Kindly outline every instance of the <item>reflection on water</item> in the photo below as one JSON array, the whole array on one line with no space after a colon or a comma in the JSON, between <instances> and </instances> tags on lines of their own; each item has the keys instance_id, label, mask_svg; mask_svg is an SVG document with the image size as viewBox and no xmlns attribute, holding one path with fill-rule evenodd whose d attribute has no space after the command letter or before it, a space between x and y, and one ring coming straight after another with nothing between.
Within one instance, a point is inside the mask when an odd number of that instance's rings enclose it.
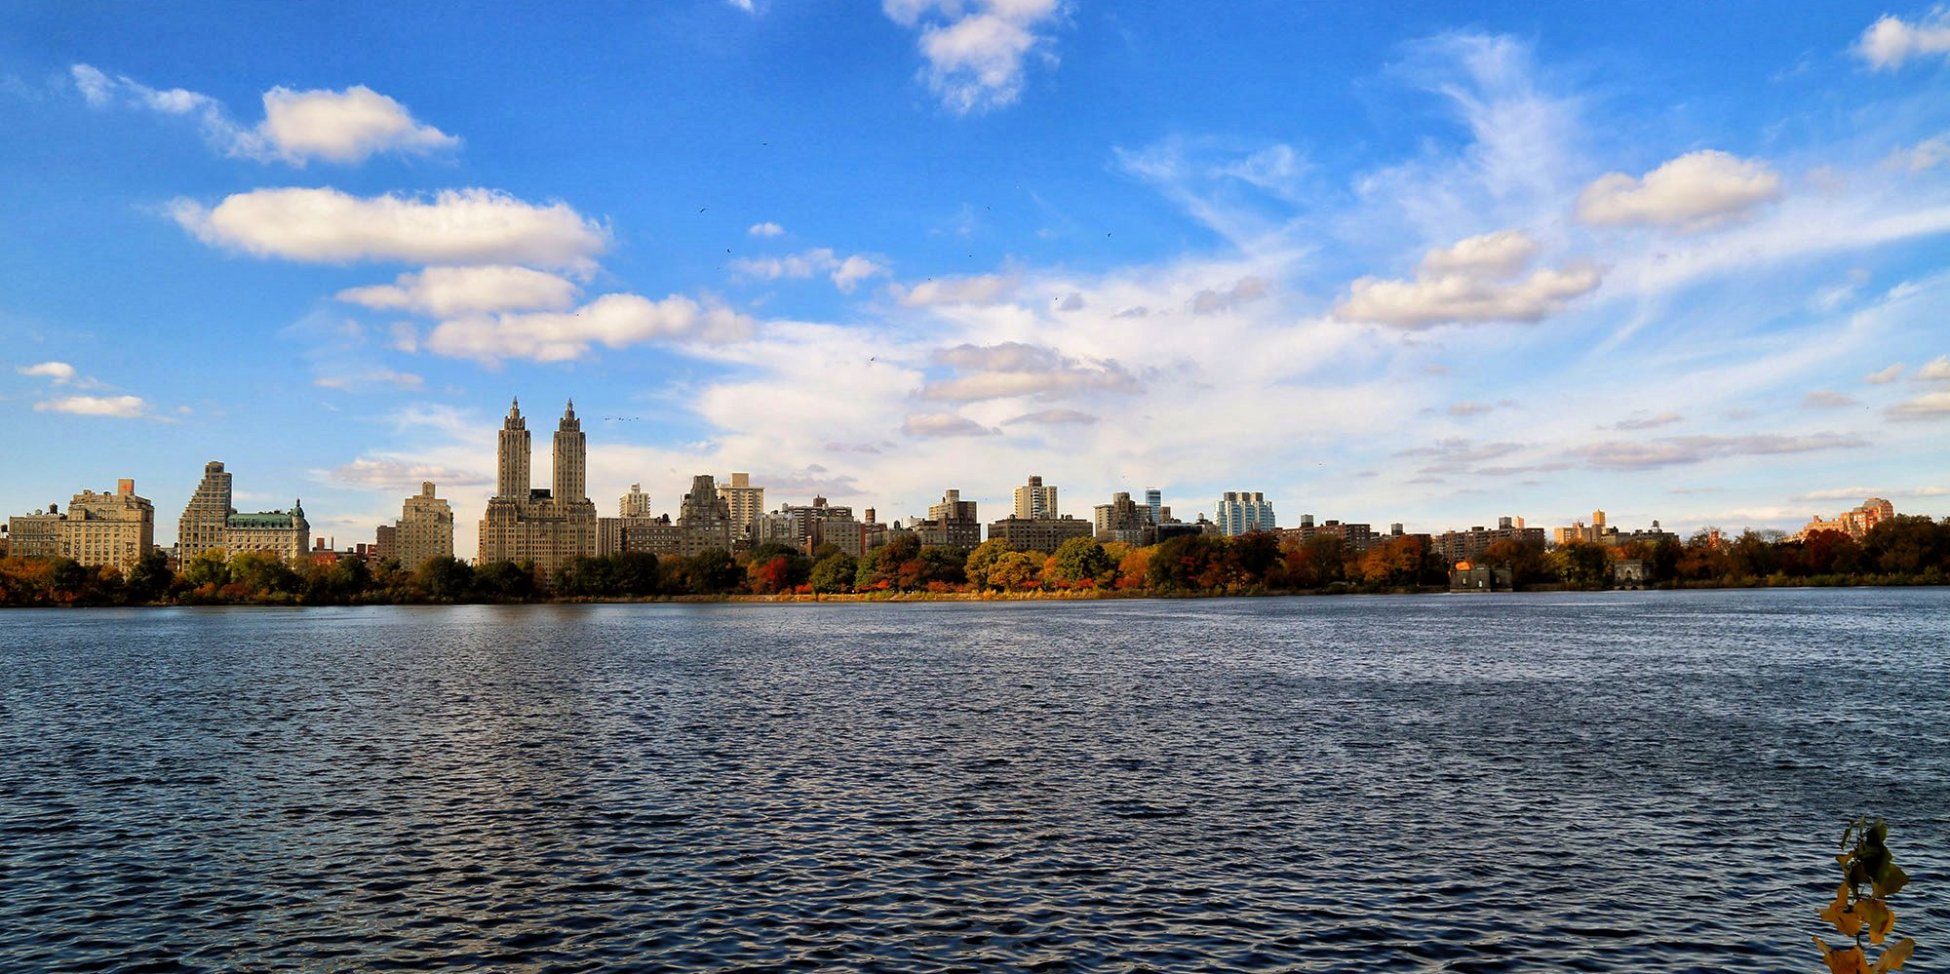
<instances>
[{"instance_id":1,"label":"reflection on water","mask_svg":"<svg viewBox=\"0 0 1950 974\"><path fill-rule=\"evenodd\" d=\"M1950 591L1849 591L920 605L507 607L0 613L0 970L716 969L1037 970L1806 970L1842 821L1864 809L1893 819L1892 844L1917 878L1900 925L1931 952L1950 931Z\"/></svg>"}]
</instances>

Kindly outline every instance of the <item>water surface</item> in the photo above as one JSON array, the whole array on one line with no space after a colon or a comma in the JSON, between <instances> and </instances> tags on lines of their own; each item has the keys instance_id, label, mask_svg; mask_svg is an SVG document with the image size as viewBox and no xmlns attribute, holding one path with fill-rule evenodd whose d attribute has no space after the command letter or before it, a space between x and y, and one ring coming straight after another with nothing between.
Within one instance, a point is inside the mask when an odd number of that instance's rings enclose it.
<instances>
[{"instance_id":1,"label":"water surface","mask_svg":"<svg viewBox=\"0 0 1950 974\"><path fill-rule=\"evenodd\" d=\"M0 613L0 970L954 970L1661 971L1813 969L1814 913L1832 893L1834 840L1850 814L1882 813L1915 883L1895 904L1926 971L1950 960L1950 592L1942 589L1033 603L25 611Z\"/></svg>"}]
</instances>

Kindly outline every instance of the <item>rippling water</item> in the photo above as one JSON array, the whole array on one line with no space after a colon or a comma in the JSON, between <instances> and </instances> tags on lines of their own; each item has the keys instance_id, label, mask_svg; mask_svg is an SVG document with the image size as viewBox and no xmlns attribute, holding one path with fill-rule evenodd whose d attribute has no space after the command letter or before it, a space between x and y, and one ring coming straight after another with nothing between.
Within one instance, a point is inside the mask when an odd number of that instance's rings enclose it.
<instances>
[{"instance_id":1,"label":"rippling water","mask_svg":"<svg viewBox=\"0 0 1950 974\"><path fill-rule=\"evenodd\" d=\"M596 969L1673 971L1814 969L1815 910L1832 894L1833 847L1844 819L1863 809L1886 815L1915 883L1895 904L1924 971L1950 965L1950 591L1836 591L911 605L497 607L0 612L0 970Z\"/></svg>"}]
</instances>

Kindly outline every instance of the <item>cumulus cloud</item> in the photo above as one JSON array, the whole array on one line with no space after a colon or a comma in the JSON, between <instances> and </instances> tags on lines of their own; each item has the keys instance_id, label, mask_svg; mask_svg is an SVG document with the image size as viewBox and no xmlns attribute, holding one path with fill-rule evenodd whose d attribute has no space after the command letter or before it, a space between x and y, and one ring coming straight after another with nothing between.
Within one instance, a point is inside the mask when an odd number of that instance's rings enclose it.
<instances>
[{"instance_id":1,"label":"cumulus cloud","mask_svg":"<svg viewBox=\"0 0 1950 974\"><path fill-rule=\"evenodd\" d=\"M182 198L171 204L171 216L202 242L258 256L331 263L366 260L393 260L429 264L483 264L514 263L553 267L587 268L609 243L609 231L560 202L537 206L500 192L477 188L441 191L430 198L393 195L361 198L330 188L261 189L229 196L212 209Z\"/></svg>"},{"instance_id":2,"label":"cumulus cloud","mask_svg":"<svg viewBox=\"0 0 1950 974\"><path fill-rule=\"evenodd\" d=\"M378 310L404 310L441 318L474 313L543 309L558 310L572 306L580 290L575 283L554 274L513 265L487 265L483 266L431 267L416 273L400 274L393 285L376 285L348 289L338 292L337 299Z\"/></svg>"},{"instance_id":3,"label":"cumulus cloud","mask_svg":"<svg viewBox=\"0 0 1950 974\"><path fill-rule=\"evenodd\" d=\"M1873 384L1885 384L1893 381L1899 377L1905 366L1901 363L1895 363L1882 370L1864 376L1864 381Z\"/></svg>"},{"instance_id":4,"label":"cumulus cloud","mask_svg":"<svg viewBox=\"0 0 1950 974\"><path fill-rule=\"evenodd\" d=\"M927 414L910 414L903 423L902 432L910 436L934 438L996 435L1000 432L993 428L984 426L970 419L951 413L931 413Z\"/></svg>"},{"instance_id":5,"label":"cumulus cloud","mask_svg":"<svg viewBox=\"0 0 1950 974\"><path fill-rule=\"evenodd\" d=\"M238 144L240 152L251 155L271 155L298 166L313 158L339 163L358 163L380 152L423 154L459 147L460 139L417 121L397 100L359 84L339 92L326 89L296 91L276 86L262 95L266 119L251 132L241 134Z\"/></svg>"},{"instance_id":6,"label":"cumulus cloud","mask_svg":"<svg viewBox=\"0 0 1950 974\"><path fill-rule=\"evenodd\" d=\"M677 294L656 302L635 294L618 293L602 296L574 311L545 311L469 316L441 321L425 339L424 348L435 353L492 364L512 358L551 363L582 358L595 345L618 348L660 339L724 342L743 340L753 332L753 320L722 306L706 305Z\"/></svg>"},{"instance_id":7,"label":"cumulus cloud","mask_svg":"<svg viewBox=\"0 0 1950 974\"><path fill-rule=\"evenodd\" d=\"M142 398L131 395L116 396L75 396L46 401L38 402L33 407L36 412L57 412L77 415L116 418L139 418L148 413L148 405Z\"/></svg>"},{"instance_id":8,"label":"cumulus cloud","mask_svg":"<svg viewBox=\"0 0 1950 974\"><path fill-rule=\"evenodd\" d=\"M1055 0L882 0L886 15L901 26L920 30L918 46L926 62L922 75L931 90L947 108L962 115L1013 104L1020 95L1028 61L1034 56L1048 64L1054 65L1053 42L1046 30L1060 13Z\"/></svg>"},{"instance_id":9,"label":"cumulus cloud","mask_svg":"<svg viewBox=\"0 0 1950 974\"><path fill-rule=\"evenodd\" d=\"M235 123L220 102L210 96L182 89L154 89L126 76L112 76L88 64L75 64L69 70L77 88L92 107L103 108L119 105L170 115L197 118L207 140L226 155L263 160L280 160L301 167L313 158L338 163L358 163L378 153L426 154L458 147L460 140L418 120L397 100L359 84L340 91L325 89L298 91L276 86L262 95L265 119L252 129Z\"/></svg>"},{"instance_id":10,"label":"cumulus cloud","mask_svg":"<svg viewBox=\"0 0 1950 974\"><path fill-rule=\"evenodd\" d=\"M1024 414L1005 421L1004 425L1030 424L1039 425L1093 425L1099 422L1099 417L1089 413L1073 409L1057 408Z\"/></svg>"},{"instance_id":11,"label":"cumulus cloud","mask_svg":"<svg viewBox=\"0 0 1950 974\"><path fill-rule=\"evenodd\" d=\"M1599 287L1602 274L1594 267L1578 265L1555 269L1541 267L1526 277L1518 277L1537 251L1536 242L1519 231L1504 231L1465 239L1449 247L1429 251L1413 281L1364 277L1351 283L1348 298L1333 310L1339 318L1413 329L1448 323L1508 321L1533 323L1563 310L1569 302Z\"/></svg>"},{"instance_id":12,"label":"cumulus cloud","mask_svg":"<svg viewBox=\"0 0 1950 974\"><path fill-rule=\"evenodd\" d=\"M785 233L784 229L779 223L769 221L753 225L747 230L750 236L765 238L778 237Z\"/></svg>"},{"instance_id":13,"label":"cumulus cloud","mask_svg":"<svg viewBox=\"0 0 1950 974\"><path fill-rule=\"evenodd\" d=\"M1652 225L1692 231L1709 228L1738 218L1781 195L1781 178L1761 161L1744 160L1719 150L1700 150L1672 159L1638 179L1622 172L1609 173L1588 185L1578 198L1577 215L1584 223L1596 225Z\"/></svg>"},{"instance_id":14,"label":"cumulus cloud","mask_svg":"<svg viewBox=\"0 0 1950 974\"><path fill-rule=\"evenodd\" d=\"M1788 455L1868 446L1867 441L1858 436L1832 433L1801 435L1757 434L1726 436L1700 435L1631 442L1609 441L1576 447L1571 450L1591 467L1605 469L1643 469L1694 464L1731 457Z\"/></svg>"},{"instance_id":15,"label":"cumulus cloud","mask_svg":"<svg viewBox=\"0 0 1950 974\"><path fill-rule=\"evenodd\" d=\"M57 385L62 385L74 381L77 376L77 371L71 364L58 361L49 361L16 369L17 373L25 376L47 378Z\"/></svg>"},{"instance_id":16,"label":"cumulus cloud","mask_svg":"<svg viewBox=\"0 0 1950 974\"><path fill-rule=\"evenodd\" d=\"M1900 419L1923 419L1943 417L1950 417L1950 391L1941 391L1927 394L1892 407L1888 411L1891 416Z\"/></svg>"},{"instance_id":17,"label":"cumulus cloud","mask_svg":"<svg viewBox=\"0 0 1950 974\"><path fill-rule=\"evenodd\" d=\"M850 294L864 279L889 274L888 268L872 258L858 254L840 258L831 248L817 248L800 253L782 256L734 259L730 264L733 272L742 276L766 280L803 279L819 274L826 274L838 290Z\"/></svg>"},{"instance_id":18,"label":"cumulus cloud","mask_svg":"<svg viewBox=\"0 0 1950 974\"><path fill-rule=\"evenodd\" d=\"M1941 356L1921 366L1915 374L1914 379L1925 381L1941 381L1950 380L1950 356Z\"/></svg>"},{"instance_id":19,"label":"cumulus cloud","mask_svg":"<svg viewBox=\"0 0 1950 974\"><path fill-rule=\"evenodd\" d=\"M1505 279L1515 276L1528 266L1540 248L1533 238L1519 230L1503 230L1464 239L1449 247L1429 251L1420 263L1421 272L1428 275L1471 275Z\"/></svg>"},{"instance_id":20,"label":"cumulus cloud","mask_svg":"<svg viewBox=\"0 0 1950 974\"><path fill-rule=\"evenodd\" d=\"M1803 395L1802 404L1804 408L1815 409L1829 409L1846 407L1858 405L1857 399L1842 393L1826 390L1812 390Z\"/></svg>"},{"instance_id":21,"label":"cumulus cloud","mask_svg":"<svg viewBox=\"0 0 1950 974\"><path fill-rule=\"evenodd\" d=\"M1194 295L1191 302L1191 309L1194 314L1210 314L1232 310L1242 305L1263 298L1270 290L1270 284L1264 277L1248 276L1239 280L1231 287L1223 290L1205 289Z\"/></svg>"},{"instance_id":22,"label":"cumulus cloud","mask_svg":"<svg viewBox=\"0 0 1950 974\"><path fill-rule=\"evenodd\" d=\"M1927 18L1911 22L1886 13L1863 32L1855 47L1856 54L1875 69L1895 70L1911 58L1928 55L1950 55L1950 10L1938 7Z\"/></svg>"},{"instance_id":23,"label":"cumulus cloud","mask_svg":"<svg viewBox=\"0 0 1950 974\"><path fill-rule=\"evenodd\" d=\"M938 305L986 305L1000 302L1012 284L1008 279L998 275L980 275L970 277L931 279L910 288L895 286L894 295L904 306L915 307Z\"/></svg>"}]
</instances>

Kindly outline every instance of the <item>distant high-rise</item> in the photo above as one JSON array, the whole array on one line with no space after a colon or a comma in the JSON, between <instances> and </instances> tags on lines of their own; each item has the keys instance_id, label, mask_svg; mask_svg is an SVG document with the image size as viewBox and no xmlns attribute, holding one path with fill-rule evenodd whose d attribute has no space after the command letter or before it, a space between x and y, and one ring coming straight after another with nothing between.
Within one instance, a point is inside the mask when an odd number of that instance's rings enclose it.
<instances>
[{"instance_id":1,"label":"distant high-rise","mask_svg":"<svg viewBox=\"0 0 1950 974\"><path fill-rule=\"evenodd\" d=\"M435 496L435 484L423 481L420 493L405 500L392 540L392 554L403 568L413 570L433 558L451 558L453 553L455 517L448 502Z\"/></svg>"},{"instance_id":2,"label":"distant high-rise","mask_svg":"<svg viewBox=\"0 0 1950 974\"><path fill-rule=\"evenodd\" d=\"M552 489L534 489L530 477L530 436L516 400L512 405L498 437L497 489L480 524L479 561L530 562L551 573L575 557L594 557L598 552L598 518L595 506L586 495L586 439L570 401L553 439Z\"/></svg>"},{"instance_id":3,"label":"distant high-rise","mask_svg":"<svg viewBox=\"0 0 1950 974\"><path fill-rule=\"evenodd\" d=\"M206 551L224 549L227 517L234 512L232 505L232 476L219 460L206 463L204 476L179 520L178 547L179 557L186 563L191 558Z\"/></svg>"},{"instance_id":4,"label":"distant high-rise","mask_svg":"<svg viewBox=\"0 0 1950 974\"><path fill-rule=\"evenodd\" d=\"M1160 489L1152 488L1144 490L1145 505L1148 509L1151 522L1154 525L1162 524L1166 515L1162 503L1162 493Z\"/></svg>"},{"instance_id":5,"label":"distant high-rise","mask_svg":"<svg viewBox=\"0 0 1950 974\"><path fill-rule=\"evenodd\" d=\"M718 495L725 502L735 539L751 537L756 523L765 510L764 487L751 485L749 473L734 472L729 475L729 482L717 487Z\"/></svg>"},{"instance_id":6,"label":"distant high-rise","mask_svg":"<svg viewBox=\"0 0 1950 974\"><path fill-rule=\"evenodd\" d=\"M640 484L632 483L628 493L622 496L619 501L619 515L626 518L639 517L648 517L651 513L651 497L642 491Z\"/></svg>"},{"instance_id":7,"label":"distant high-rise","mask_svg":"<svg viewBox=\"0 0 1950 974\"><path fill-rule=\"evenodd\" d=\"M982 542L982 526L978 518L976 501L961 501L959 489L945 490L942 502L930 506L928 519L914 526L923 545L963 548L973 548Z\"/></svg>"},{"instance_id":8,"label":"distant high-rise","mask_svg":"<svg viewBox=\"0 0 1950 974\"><path fill-rule=\"evenodd\" d=\"M1058 489L1055 485L1045 486L1041 476L1030 476L1026 485L1017 487L1014 492L1014 504L1013 517L1019 520L1042 519L1053 519L1058 517Z\"/></svg>"},{"instance_id":9,"label":"distant high-rise","mask_svg":"<svg viewBox=\"0 0 1950 974\"><path fill-rule=\"evenodd\" d=\"M1221 534L1228 536L1242 535L1254 531L1274 531L1276 526L1272 503L1266 500L1262 492L1225 492L1217 508L1215 519Z\"/></svg>"}]
</instances>

